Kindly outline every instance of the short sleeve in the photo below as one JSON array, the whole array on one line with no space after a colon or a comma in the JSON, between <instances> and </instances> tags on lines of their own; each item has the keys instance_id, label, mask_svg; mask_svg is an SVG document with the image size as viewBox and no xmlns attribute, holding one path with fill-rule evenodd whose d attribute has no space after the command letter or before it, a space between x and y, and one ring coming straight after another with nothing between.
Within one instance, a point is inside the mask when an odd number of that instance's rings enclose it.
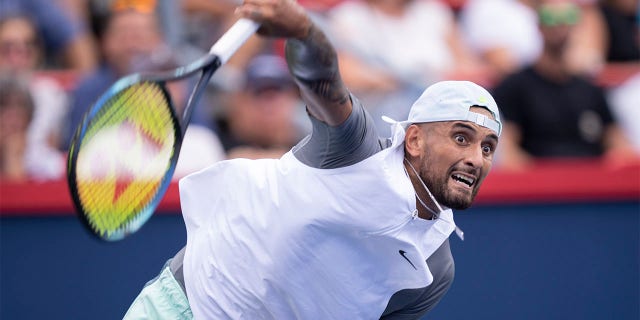
<instances>
[{"instance_id":1,"label":"short sleeve","mask_svg":"<svg viewBox=\"0 0 640 320\"><path fill-rule=\"evenodd\" d=\"M351 113L344 123L337 126L331 126L309 115L312 125L312 132L293 148L293 153L297 159L309 166L323 169L345 167L359 162L382 150L377 131L372 118L358 99L351 95L353 108Z\"/></svg>"}]
</instances>

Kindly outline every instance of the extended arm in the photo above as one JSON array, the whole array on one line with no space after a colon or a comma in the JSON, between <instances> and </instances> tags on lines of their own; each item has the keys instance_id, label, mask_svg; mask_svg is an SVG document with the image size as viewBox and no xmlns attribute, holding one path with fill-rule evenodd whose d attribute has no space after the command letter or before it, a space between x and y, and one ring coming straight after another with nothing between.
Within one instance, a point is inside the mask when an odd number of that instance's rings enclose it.
<instances>
[{"instance_id":1,"label":"extended arm","mask_svg":"<svg viewBox=\"0 0 640 320\"><path fill-rule=\"evenodd\" d=\"M340 76L336 51L322 31L313 23L302 7L292 0L246 0L238 10L241 15L262 23L258 33L263 35L287 38L286 53L289 68L297 83L310 116L313 127L313 132L294 147L293 152L297 159L309 166L317 168L336 168L351 165L369 157L382 149L374 122L358 100L350 95Z\"/></svg>"},{"instance_id":2,"label":"extended arm","mask_svg":"<svg viewBox=\"0 0 640 320\"><path fill-rule=\"evenodd\" d=\"M352 106L348 91L343 83L339 73L337 55L334 48L320 29L315 26L303 8L292 0L247 0L235 11L240 15L261 23L261 27L258 32L262 35L287 38L286 55L290 70L300 88L301 95L309 111L315 118L332 126L338 125L344 122L351 112Z\"/></svg>"}]
</instances>

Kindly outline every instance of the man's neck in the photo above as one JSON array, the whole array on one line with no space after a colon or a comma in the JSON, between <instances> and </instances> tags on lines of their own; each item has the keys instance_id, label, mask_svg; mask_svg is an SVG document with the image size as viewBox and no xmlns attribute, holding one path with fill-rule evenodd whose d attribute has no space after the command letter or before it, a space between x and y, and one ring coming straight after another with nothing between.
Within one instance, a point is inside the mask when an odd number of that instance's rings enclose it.
<instances>
[{"instance_id":1,"label":"man's neck","mask_svg":"<svg viewBox=\"0 0 640 320\"><path fill-rule=\"evenodd\" d=\"M537 61L534 66L535 70L545 78L553 82L558 83L563 83L567 81L571 78L571 74L568 69L565 62L563 57L557 54L547 52L543 52L540 57Z\"/></svg>"}]
</instances>

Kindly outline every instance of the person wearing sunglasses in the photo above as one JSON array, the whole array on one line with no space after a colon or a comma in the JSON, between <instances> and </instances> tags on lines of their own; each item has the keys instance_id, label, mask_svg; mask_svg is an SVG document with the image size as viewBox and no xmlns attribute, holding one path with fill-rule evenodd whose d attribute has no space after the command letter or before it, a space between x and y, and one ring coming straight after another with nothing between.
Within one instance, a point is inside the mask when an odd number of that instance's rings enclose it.
<instances>
[{"instance_id":1,"label":"person wearing sunglasses","mask_svg":"<svg viewBox=\"0 0 640 320\"><path fill-rule=\"evenodd\" d=\"M571 1L556 1L542 0L536 8L543 45L542 53L534 63L507 77L494 88L494 97L503 110L505 119L500 166L509 169L524 169L537 158L578 158L606 156L615 161L637 158L627 138L615 122L606 99L604 90L596 85L589 79L573 73L570 64L569 52L571 36L581 18L580 8Z\"/></svg>"}]
</instances>

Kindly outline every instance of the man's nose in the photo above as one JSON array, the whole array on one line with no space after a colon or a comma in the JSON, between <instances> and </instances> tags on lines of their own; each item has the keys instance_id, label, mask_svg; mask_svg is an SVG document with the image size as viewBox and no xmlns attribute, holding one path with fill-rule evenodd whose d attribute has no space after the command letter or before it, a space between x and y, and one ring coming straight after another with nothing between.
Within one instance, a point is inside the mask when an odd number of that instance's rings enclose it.
<instances>
[{"instance_id":1,"label":"man's nose","mask_svg":"<svg viewBox=\"0 0 640 320\"><path fill-rule=\"evenodd\" d=\"M484 158L482 150L482 147L479 145L473 145L473 147L469 148L465 151L464 158L464 162L465 164L474 168L480 168L483 166Z\"/></svg>"}]
</instances>

